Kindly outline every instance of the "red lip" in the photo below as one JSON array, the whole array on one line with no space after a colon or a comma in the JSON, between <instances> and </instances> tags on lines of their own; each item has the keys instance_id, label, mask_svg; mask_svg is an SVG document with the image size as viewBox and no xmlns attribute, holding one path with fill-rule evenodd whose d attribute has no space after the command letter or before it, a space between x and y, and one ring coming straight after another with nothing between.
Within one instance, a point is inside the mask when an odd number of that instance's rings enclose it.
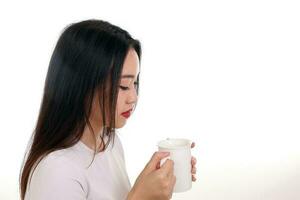
<instances>
[{"instance_id":1,"label":"red lip","mask_svg":"<svg viewBox=\"0 0 300 200\"><path fill-rule=\"evenodd\" d=\"M126 118L129 118L131 114L132 109L131 109L127 111L120 114Z\"/></svg>"}]
</instances>

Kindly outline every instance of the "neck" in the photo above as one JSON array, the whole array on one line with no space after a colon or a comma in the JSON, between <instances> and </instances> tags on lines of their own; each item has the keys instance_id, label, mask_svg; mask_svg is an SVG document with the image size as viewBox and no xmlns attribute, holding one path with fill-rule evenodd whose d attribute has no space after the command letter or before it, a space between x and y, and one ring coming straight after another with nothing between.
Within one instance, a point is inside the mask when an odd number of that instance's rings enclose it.
<instances>
[{"instance_id":1,"label":"neck","mask_svg":"<svg viewBox=\"0 0 300 200\"><path fill-rule=\"evenodd\" d=\"M83 134L80 140L91 149L94 150L95 150L95 138L96 140L96 151L97 153L101 151L102 151L104 144L103 145L100 136L104 135L103 134L103 127L96 127L96 128L92 126L93 128L94 134L87 125L86 126L84 130Z\"/></svg>"}]
</instances>

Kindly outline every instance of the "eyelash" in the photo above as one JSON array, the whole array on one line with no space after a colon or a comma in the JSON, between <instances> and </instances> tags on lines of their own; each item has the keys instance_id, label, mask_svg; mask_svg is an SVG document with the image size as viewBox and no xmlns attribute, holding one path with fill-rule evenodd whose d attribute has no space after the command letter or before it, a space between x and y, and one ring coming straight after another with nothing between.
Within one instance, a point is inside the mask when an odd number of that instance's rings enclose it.
<instances>
[{"instance_id":1,"label":"eyelash","mask_svg":"<svg viewBox=\"0 0 300 200\"><path fill-rule=\"evenodd\" d=\"M128 90L129 88L130 87L121 86L120 84L120 88L123 90ZM138 82L134 82L134 85L137 86L138 84Z\"/></svg>"}]
</instances>

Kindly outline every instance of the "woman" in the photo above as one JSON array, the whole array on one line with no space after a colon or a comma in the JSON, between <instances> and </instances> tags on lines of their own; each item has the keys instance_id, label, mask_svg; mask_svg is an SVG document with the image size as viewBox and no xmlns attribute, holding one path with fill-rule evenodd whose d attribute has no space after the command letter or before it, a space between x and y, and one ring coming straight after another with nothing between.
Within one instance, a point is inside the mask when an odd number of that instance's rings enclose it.
<instances>
[{"instance_id":1,"label":"woman","mask_svg":"<svg viewBox=\"0 0 300 200\"><path fill-rule=\"evenodd\" d=\"M22 200L49 200L110 199L115 200L126 199L130 200L151 199L170 199L174 185L176 181L173 172L173 162L169 160L159 167L159 163L168 153L155 152L146 166L137 179L133 187L131 187L126 170L122 145L115 129L123 127L135 108L137 101L141 52L140 42L132 38L128 32L108 22L93 19L71 24L65 28L56 45L50 61L44 88L44 93L36 127L34 132L30 149L26 155L20 176L20 191ZM192 173L196 173L194 157L192 161Z\"/></svg>"}]
</instances>

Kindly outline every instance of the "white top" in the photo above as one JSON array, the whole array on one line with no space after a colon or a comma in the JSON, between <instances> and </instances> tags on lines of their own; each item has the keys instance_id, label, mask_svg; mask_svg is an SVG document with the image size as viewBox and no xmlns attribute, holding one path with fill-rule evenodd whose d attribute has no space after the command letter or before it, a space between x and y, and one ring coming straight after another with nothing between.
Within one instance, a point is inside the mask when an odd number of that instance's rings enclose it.
<instances>
[{"instance_id":1,"label":"white top","mask_svg":"<svg viewBox=\"0 0 300 200\"><path fill-rule=\"evenodd\" d=\"M37 166L33 174L30 185L28 184L25 196L25 200L122 200L126 199L127 195L131 188L130 182L127 174L122 144L117 134L116 133L114 146L112 146L112 140L104 152L97 153L92 164L89 166L92 160L94 151L80 141L73 146L65 149L55 151L47 155Z\"/></svg>"}]
</instances>

